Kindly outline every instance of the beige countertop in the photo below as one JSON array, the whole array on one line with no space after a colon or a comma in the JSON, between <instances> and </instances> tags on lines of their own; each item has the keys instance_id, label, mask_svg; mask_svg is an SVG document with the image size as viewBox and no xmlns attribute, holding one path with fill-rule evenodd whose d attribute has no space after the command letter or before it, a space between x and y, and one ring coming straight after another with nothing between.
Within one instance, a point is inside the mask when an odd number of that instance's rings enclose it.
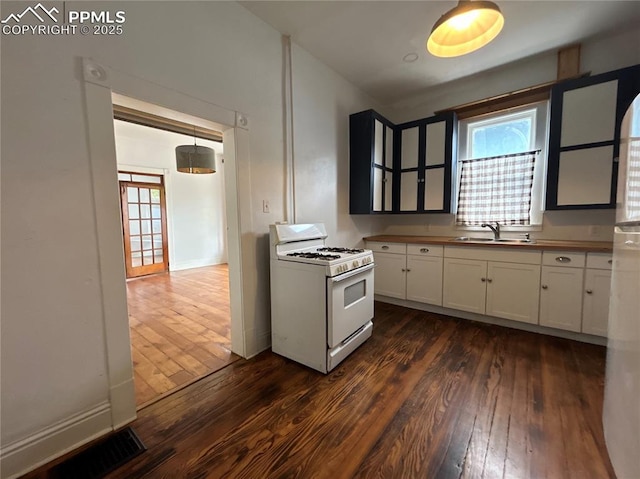
<instances>
[{"instance_id":1,"label":"beige countertop","mask_svg":"<svg viewBox=\"0 0 640 479\"><path fill-rule=\"evenodd\" d=\"M391 235L375 235L362 238L366 241L397 243L426 244L432 244L454 246L472 246L476 247L481 246L501 248L533 249L542 250L582 251L587 252L612 252L613 248L613 243L604 241L585 241L563 240L549 240L537 239L532 243L501 243L485 242L463 241L454 241L455 237L431 236ZM504 237L510 237L506 233Z\"/></svg>"}]
</instances>

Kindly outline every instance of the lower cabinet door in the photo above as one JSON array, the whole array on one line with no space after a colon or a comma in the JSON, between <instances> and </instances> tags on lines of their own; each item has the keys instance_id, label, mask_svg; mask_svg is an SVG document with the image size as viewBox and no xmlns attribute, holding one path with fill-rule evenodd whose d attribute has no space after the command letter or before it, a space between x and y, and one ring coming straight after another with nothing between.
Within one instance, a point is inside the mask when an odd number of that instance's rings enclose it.
<instances>
[{"instance_id":1,"label":"lower cabinet door","mask_svg":"<svg viewBox=\"0 0 640 479\"><path fill-rule=\"evenodd\" d=\"M588 334L596 335L606 337L607 335L611 281L611 271L607 270L591 269L587 269L585 275L585 291L583 303L582 332Z\"/></svg>"},{"instance_id":2,"label":"lower cabinet door","mask_svg":"<svg viewBox=\"0 0 640 479\"><path fill-rule=\"evenodd\" d=\"M540 325L576 332L581 332L582 303L583 268L543 266L541 276L540 309Z\"/></svg>"},{"instance_id":3,"label":"lower cabinet door","mask_svg":"<svg viewBox=\"0 0 640 479\"><path fill-rule=\"evenodd\" d=\"M443 281L442 276L443 258L439 257L408 255L407 260L406 295L408 300L442 306L442 287Z\"/></svg>"},{"instance_id":4,"label":"lower cabinet door","mask_svg":"<svg viewBox=\"0 0 640 479\"><path fill-rule=\"evenodd\" d=\"M401 299L405 299L406 293L406 287L405 283L406 273L406 255L402 254L375 252L374 259L376 270L374 284L374 293L377 294Z\"/></svg>"},{"instance_id":5,"label":"lower cabinet door","mask_svg":"<svg viewBox=\"0 0 640 479\"><path fill-rule=\"evenodd\" d=\"M448 308L466 311L485 315L486 276L487 262L479 260L460 259L452 258L445 258L443 270L443 306Z\"/></svg>"},{"instance_id":6,"label":"lower cabinet door","mask_svg":"<svg viewBox=\"0 0 640 479\"><path fill-rule=\"evenodd\" d=\"M487 270L487 287L486 314L497 317L534 324L538 324L540 275L540 265L493 262L489 262Z\"/></svg>"}]
</instances>

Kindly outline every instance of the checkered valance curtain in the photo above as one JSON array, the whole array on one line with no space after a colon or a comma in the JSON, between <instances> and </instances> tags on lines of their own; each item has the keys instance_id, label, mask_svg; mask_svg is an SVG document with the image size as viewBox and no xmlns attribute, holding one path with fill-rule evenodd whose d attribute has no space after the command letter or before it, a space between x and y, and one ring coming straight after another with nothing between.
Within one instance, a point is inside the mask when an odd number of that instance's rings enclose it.
<instances>
[{"instance_id":1,"label":"checkered valance curtain","mask_svg":"<svg viewBox=\"0 0 640 479\"><path fill-rule=\"evenodd\" d=\"M529 152L496 157L467 160L462 162L460 186L456 219L456 224L468 226L499 222L502 225L530 225L531 192L533 183L534 165L538 151Z\"/></svg>"}]
</instances>

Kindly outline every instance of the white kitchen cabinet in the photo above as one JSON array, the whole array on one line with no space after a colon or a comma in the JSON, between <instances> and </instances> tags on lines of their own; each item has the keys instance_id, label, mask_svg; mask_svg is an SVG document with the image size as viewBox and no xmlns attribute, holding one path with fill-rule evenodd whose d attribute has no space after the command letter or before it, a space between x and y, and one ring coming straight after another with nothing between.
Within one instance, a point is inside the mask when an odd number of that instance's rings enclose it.
<instances>
[{"instance_id":1,"label":"white kitchen cabinet","mask_svg":"<svg viewBox=\"0 0 640 479\"><path fill-rule=\"evenodd\" d=\"M585 271L585 280L583 302L582 329L583 333L607 337L610 292L611 286L611 267L612 255L604 253L588 253L587 258L587 268Z\"/></svg>"},{"instance_id":2,"label":"white kitchen cabinet","mask_svg":"<svg viewBox=\"0 0 640 479\"><path fill-rule=\"evenodd\" d=\"M539 325L575 332L581 332L585 253L573 253L545 251L543 255L543 264L541 274L540 308Z\"/></svg>"},{"instance_id":3,"label":"white kitchen cabinet","mask_svg":"<svg viewBox=\"0 0 640 479\"><path fill-rule=\"evenodd\" d=\"M534 324L538 324L540 272L540 266L527 264L493 262L489 262L487 266L487 285L486 314L492 316Z\"/></svg>"},{"instance_id":4,"label":"white kitchen cabinet","mask_svg":"<svg viewBox=\"0 0 640 479\"><path fill-rule=\"evenodd\" d=\"M395 298L405 299L406 295L406 285L405 281L406 269L406 254L399 254L379 252L374 252L375 273L374 293Z\"/></svg>"},{"instance_id":5,"label":"white kitchen cabinet","mask_svg":"<svg viewBox=\"0 0 640 479\"><path fill-rule=\"evenodd\" d=\"M540 277L540 266L527 264L507 263L467 259L445 258L444 269L443 306L450 308L534 324L538 323L538 293Z\"/></svg>"},{"instance_id":6,"label":"white kitchen cabinet","mask_svg":"<svg viewBox=\"0 0 640 479\"><path fill-rule=\"evenodd\" d=\"M402 299L437 305L442 305L442 246L421 245L368 242L367 247L373 250L376 269L376 276L374 288L375 294Z\"/></svg>"},{"instance_id":7,"label":"white kitchen cabinet","mask_svg":"<svg viewBox=\"0 0 640 479\"><path fill-rule=\"evenodd\" d=\"M443 296L443 306L450 308L507 319L535 324L538 322L538 293L540 277L540 251L513 251L490 248L449 247L445 249Z\"/></svg>"},{"instance_id":8,"label":"white kitchen cabinet","mask_svg":"<svg viewBox=\"0 0 640 479\"><path fill-rule=\"evenodd\" d=\"M486 261L466 259L450 258L445 258L443 270L444 274L443 281L443 306L448 308L481 314L485 314L486 282L486 271L487 265Z\"/></svg>"},{"instance_id":9,"label":"white kitchen cabinet","mask_svg":"<svg viewBox=\"0 0 640 479\"><path fill-rule=\"evenodd\" d=\"M422 245L413 245L409 244L407 248L406 285L406 299L419 302L441 306L442 302L443 278L443 269L442 246Z\"/></svg>"}]
</instances>

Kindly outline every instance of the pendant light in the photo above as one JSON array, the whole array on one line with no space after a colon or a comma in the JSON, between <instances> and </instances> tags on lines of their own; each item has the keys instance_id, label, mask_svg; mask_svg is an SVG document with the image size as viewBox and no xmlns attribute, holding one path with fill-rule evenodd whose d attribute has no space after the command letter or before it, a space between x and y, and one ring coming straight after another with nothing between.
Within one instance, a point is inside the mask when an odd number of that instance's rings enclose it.
<instances>
[{"instance_id":1,"label":"pendant light","mask_svg":"<svg viewBox=\"0 0 640 479\"><path fill-rule=\"evenodd\" d=\"M427 50L436 57L455 57L469 53L482 47L494 39L500 32L504 24L504 18L499 8L494 2L482 0L460 0L457 6L446 13L436 22L427 41Z\"/></svg>"},{"instance_id":2,"label":"pendant light","mask_svg":"<svg viewBox=\"0 0 640 479\"><path fill-rule=\"evenodd\" d=\"M194 127L194 145L183 145L177 146L175 150L176 156L177 172L196 174L210 174L215 173L216 169L215 160L215 152L212 148L196 145L196 132Z\"/></svg>"}]
</instances>

